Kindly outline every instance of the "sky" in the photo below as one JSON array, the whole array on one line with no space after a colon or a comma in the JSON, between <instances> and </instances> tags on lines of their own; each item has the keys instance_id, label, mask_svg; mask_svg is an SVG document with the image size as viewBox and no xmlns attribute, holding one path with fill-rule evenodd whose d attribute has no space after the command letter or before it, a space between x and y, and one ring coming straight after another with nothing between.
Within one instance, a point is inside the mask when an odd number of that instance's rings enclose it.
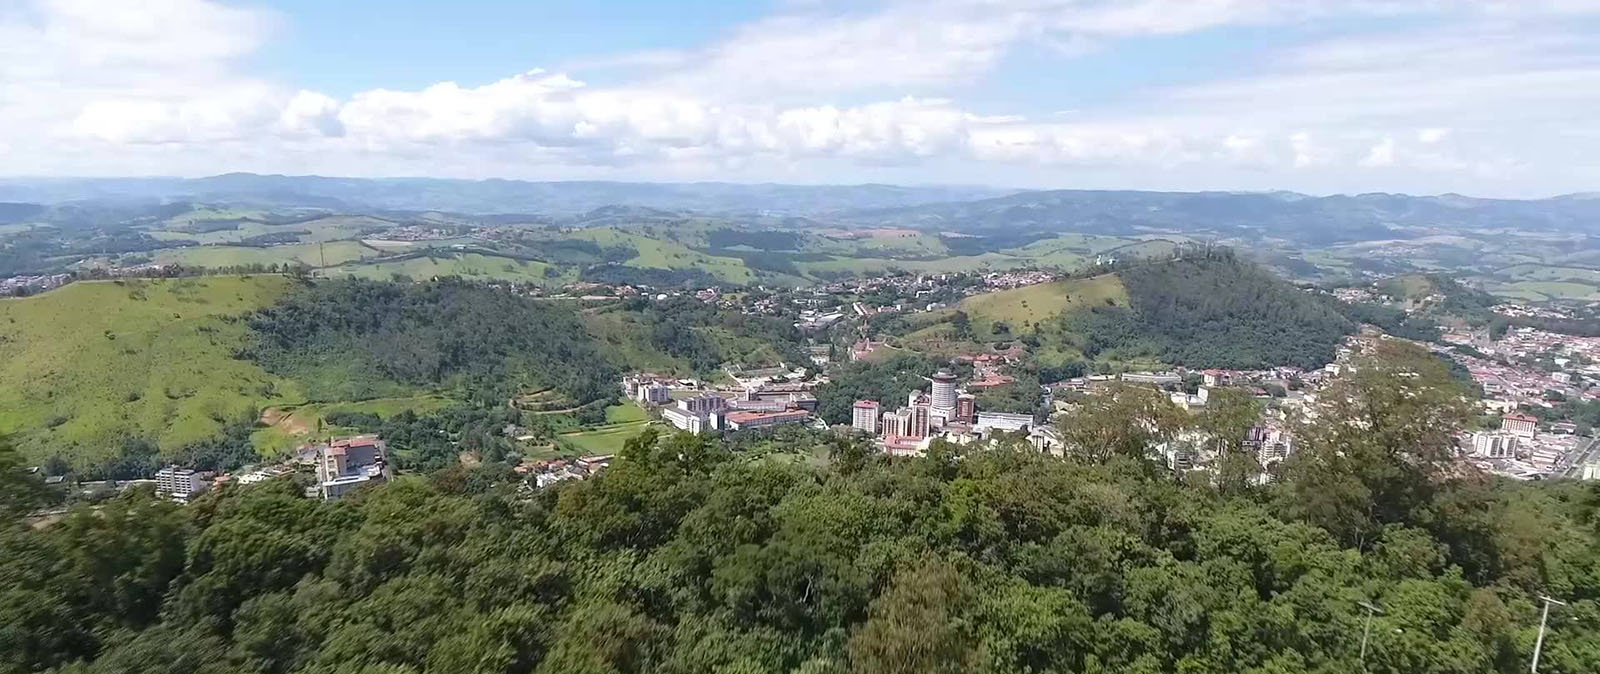
<instances>
[{"instance_id":1,"label":"sky","mask_svg":"<svg viewBox=\"0 0 1600 674\"><path fill-rule=\"evenodd\" d=\"M349 176L991 185L999 187L1186 190L1292 190L1316 194L1378 192L1530 197L1600 190L1600 0L776 0L747 2L608 0L0 0L0 176L199 176L238 171Z\"/></svg>"}]
</instances>

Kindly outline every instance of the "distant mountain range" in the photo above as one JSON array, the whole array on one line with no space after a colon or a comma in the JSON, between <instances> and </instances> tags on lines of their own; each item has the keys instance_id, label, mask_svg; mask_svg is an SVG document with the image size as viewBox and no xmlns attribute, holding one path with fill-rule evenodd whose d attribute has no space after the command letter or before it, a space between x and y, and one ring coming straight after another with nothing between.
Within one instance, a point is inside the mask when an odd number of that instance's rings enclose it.
<instances>
[{"instance_id":1,"label":"distant mountain range","mask_svg":"<svg viewBox=\"0 0 1600 674\"><path fill-rule=\"evenodd\" d=\"M929 203L972 200L1011 194L1017 190L962 186L830 185L739 184L733 183L642 183L591 181L539 182L494 179L478 181L424 178L367 179L234 173L203 178L0 179L0 201L52 204L79 201L197 201L272 208L303 207L349 210L441 211L471 214L522 213L560 216L578 214L609 206L631 206L720 214L737 213L800 215L869 208L890 208Z\"/></svg>"},{"instance_id":2,"label":"distant mountain range","mask_svg":"<svg viewBox=\"0 0 1600 674\"><path fill-rule=\"evenodd\" d=\"M799 227L836 225L909 228L993 234L1033 231L1126 234L1155 230L1207 234L1234 239L1279 238L1310 244L1386 239L1400 230L1423 228L1508 229L1600 235L1600 195L1589 193L1534 200L1482 199L1458 195L1416 196L1382 193L1318 197L1289 192L1240 193L1054 190L1026 191L964 186L812 185L712 183L544 182L415 178L373 179L236 173L202 178L0 179L0 203L0 223L39 220L81 224L112 224L120 213L143 217L180 201L265 209L320 209L346 212L439 211L471 215L487 221L532 221L515 213L574 222L624 220L644 214L663 219L699 214L736 217L752 225Z\"/></svg>"},{"instance_id":3,"label":"distant mountain range","mask_svg":"<svg viewBox=\"0 0 1600 674\"><path fill-rule=\"evenodd\" d=\"M1151 229L1208 233L1245 239L1272 236L1313 243L1383 239L1399 228L1496 228L1600 234L1600 200L1591 195L1570 195L1538 200L1481 199L1458 195L1418 196L1382 193L1318 197L1289 192L1270 193L1103 191L1058 190L1027 192L987 199L854 211L844 217L865 224L983 233L1035 230L1125 234Z\"/></svg>"}]
</instances>

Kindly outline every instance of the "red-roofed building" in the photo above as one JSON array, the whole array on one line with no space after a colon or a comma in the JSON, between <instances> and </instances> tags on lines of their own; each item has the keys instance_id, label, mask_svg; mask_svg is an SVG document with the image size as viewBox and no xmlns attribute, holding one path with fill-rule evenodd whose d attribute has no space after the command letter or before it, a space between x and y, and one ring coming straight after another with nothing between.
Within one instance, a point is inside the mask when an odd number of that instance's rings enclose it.
<instances>
[{"instance_id":1,"label":"red-roofed building","mask_svg":"<svg viewBox=\"0 0 1600 674\"><path fill-rule=\"evenodd\" d=\"M1524 413L1516 412L1503 416L1501 430L1518 436L1530 438L1536 436L1538 419L1535 417Z\"/></svg>"}]
</instances>

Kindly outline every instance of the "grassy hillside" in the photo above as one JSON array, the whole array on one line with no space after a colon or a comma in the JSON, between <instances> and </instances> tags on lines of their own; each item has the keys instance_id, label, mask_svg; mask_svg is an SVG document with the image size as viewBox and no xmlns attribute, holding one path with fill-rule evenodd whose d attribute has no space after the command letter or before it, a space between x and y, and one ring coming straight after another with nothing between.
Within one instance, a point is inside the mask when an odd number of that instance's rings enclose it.
<instances>
[{"instance_id":1,"label":"grassy hillside","mask_svg":"<svg viewBox=\"0 0 1600 674\"><path fill-rule=\"evenodd\" d=\"M574 280L569 273L549 274L550 265L540 262L476 253L440 253L432 256L413 257L401 260L388 260L346 265L326 271L331 276L346 276L379 280L388 280L397 274L416 279L456 276L472 280L488 280L511 281L557 285Z\"/></svg>"},{"instance_id":2,"label":"grassy hillside","mask_svg":"<svg viewBox=\"0 0 1600 674\"><path fill-rule=\"evenodd\" d=\"M895 319L884 328L906 349L937 355L969 354L1021 342L1041 366L1062 366L1085 358L1103 369L1143 369L1178 364L1194 367L1254 367L1283 364L1318 366L1332 357L1335 344L1355 326L1328 304L1248 262L1223 256L1212 259L1188 259L1140 264L1107 274L971 296L951 310Z\"/></svg>"},{"instance_id":3,"label":"grassy hillside","mask_svg":"<svg viewBox=\"0 0 1600 674\"><path fill-rule=\"evenodd\" d=\"M969 297L960 303L959 308L967 313L972 321L974 331L980 335L1001 335L1035 331L1038 326L1075 310L1100 305L1126 306L1128 302L1127 292L1119 278L1112 273L1083 279L1069 279Z\"/></svg>"},{"instance_id":4,"label":"grassy hillside","mask_svg":"<svg viewBox=\"0 0 1600 674\"><path fill-rule=\"evenodd\" d=\"M250 418L260 405L303 400L303 393L295 385L233 355L248 339L248 327L233 319L273 303L287 291L290 283L281 277L262 275L178 280L76 283L33 298L0 300L0 433L14 434L20 447L35 459L58 453L81 464L114 455L125 436L151 437L166 451L214 435L227 423Z\"/></svg>"},{"instance_id":5,"label":"grassy hillside","mask_svg":"<svg viewBox=\"0 0 1600 674\"><path fill-rule=\"evenodd\" d=\"M205 246L161 250L154 255L155 262L162 264L177 264L190 267L218 268L260 264L265 265L296 264L316 267L337 265L379 255L378 251L355 241L334 241L323 244L311 243L258 247L236 246Z\"/></svg>"}]
</instances>

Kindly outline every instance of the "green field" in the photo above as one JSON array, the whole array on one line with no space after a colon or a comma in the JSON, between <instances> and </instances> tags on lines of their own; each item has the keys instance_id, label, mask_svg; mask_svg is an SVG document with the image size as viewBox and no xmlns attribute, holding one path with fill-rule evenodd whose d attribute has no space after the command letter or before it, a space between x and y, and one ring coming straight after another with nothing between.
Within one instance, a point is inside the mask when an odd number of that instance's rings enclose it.
<instances>
[{"instance_id":1,"label":"green field","mask_svg":"<svg viewBox=\"0 0 1600 674\"><path fill-rule=\"evenodd\" d=\"M124 437L141 436L155 439L164 451L214 435L228 422L248 420L261 406L302 402L306 396L295 384L269 374L255 364L232 357L248 338L245 324L230 319L269 305L288 290L289 280L274 275L175 280L80 282L32 298L0 300L0 433L13 434L20 448L35 460L55 453L81 464L115 455Z\"/></svg>"},{"instance_id":2,"label":"green field","mask_svg":"<svg viewBox=\"0 0 1600 674\"><path fill-rule=\"evenodd\" d=\"M591 241L603 246L630 245L636 250L636 255L624 263L632 267L683 270L697 269L708 273L722 281L738 284L748 284L755 280L756 274L739 258L715 256L693 250L679 243L626 232L613 228L596 228L579 232L573 237Z\"/></svg>"},{"instance_id":3,"label":"green field","mask_svg":"<svg viewBox=\"0 0 1600 674\"><path fill-rule=\"evenodd\" d=\"M204 245L222 245L239 242L250 237L287 232L305 232L296 236L302 244L352 239L370 230L395 226L394 222L371 216L352 216L338 215L289 224L269 224L261 222L242 222L237 228L207 232L189 232L182 226L169 225L163 229L155 229L148 232L151 237L161 240L191 240Z\"/></svg>"},{"instance_id":4,"label":"green field","mask_svg":"<svg viewBox=\"0 0 1600 674\"><path fill-rule=\"evenodd\" d=\"M325 260L329 267L380 255L378 251L354 241L334 241L323 244L295 244L261 247L227 246L206 246L158 250L153 257L157 263L210 268L230 267L255 264L267 265L297 264L320 268Z\"/></svg>"},{"instance_id":5,"label":"green field","mask_svg":"<svg viewBox=\"0 0 1600 674\"><path fill-rule=\"evenodd\" d=\"M995 322L1006 322L1013 332L1032 331L1035 325L1055 318L1075 309L1109 303L1126 306L1129 298L1120 280L1112 273L1083 279L1069 279L1008 290L971 296L960 303L959 308L967 312L972 321L974 331L980 334L992 333Z\"/></svg>"},{"instance_id":6,"label":"green field","mask_svg":"<svg viewBox=\"0 0 1600 674\"><path fill-rule=\"evenodd\" d=\"M660 423L646 420L601 426L590 430L568 433L557 436L557 444L580 455L599 455L620 453L626 441L642 433L652 426L660 427Z\"/></svg>"},{"instance_id":7,"label":"green field","mask_svg":"<svg viewBox=\"0 0 1600 674\"><path fill-rule=\"evenodd\" d=\"M349 264L326 270L327 275L387 280L398 274L414 279L454 276L478 280L510 281L557 285L574 280L567 275L547 277L547 263L476 253L461 253L457 252L388 261L381 260L355 264Z\"/></svg>"},{"instance_id":8,"label":"green field","mask_svg":"<svg viewBox=\"0 0 1600 674\"><path fill-rule=\"evenodd\" d=\"M1511 283L1491 286L1487 287L1491 293L1503 297L1537 301L1569 299L1573 300L1600 301L1600 286L1584 283L1557 281L1520 281Z\"/></svg>"},{"instance_id":9,"label":"green field","mask_svg":"<svg viewBox=\"0 0 1600 674\"><path fill-rule=\"evenodd\" d=\"M323 433L335 435L353 433L357 429L346 429L327 424L326 417L339 413L369 413L386 418L405 411L424 413L440 410L452 404L453 400L442 396L425 394L417 396L382 398L356 402L311 403L264 410L261 416L262 427L252 434L252 442L261 453L269 455L295 448L315 436L321 427Z\"/></svg>"}]
</instances>

